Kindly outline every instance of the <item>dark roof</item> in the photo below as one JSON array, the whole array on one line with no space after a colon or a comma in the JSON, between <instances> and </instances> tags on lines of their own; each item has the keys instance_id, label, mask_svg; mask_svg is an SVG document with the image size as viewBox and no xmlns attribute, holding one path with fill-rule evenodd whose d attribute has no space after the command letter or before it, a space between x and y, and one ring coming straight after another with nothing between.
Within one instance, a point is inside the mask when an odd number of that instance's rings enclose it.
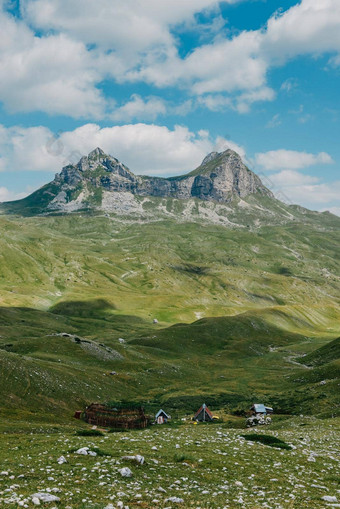
<instances>
[{"instance_id":1,"label":"dark roof","mask_svg":"<svg viewBox=\"0 0 340 509\"><path fill-rule=\"evenodd\" d=\"M212 420L213 416L213 415L209 409L206 405L205 403L204 403L197 412L194 417L195 420L201 413L201 412L205 411L205 415L206 413Z\"/></svg>"}]
</instances>

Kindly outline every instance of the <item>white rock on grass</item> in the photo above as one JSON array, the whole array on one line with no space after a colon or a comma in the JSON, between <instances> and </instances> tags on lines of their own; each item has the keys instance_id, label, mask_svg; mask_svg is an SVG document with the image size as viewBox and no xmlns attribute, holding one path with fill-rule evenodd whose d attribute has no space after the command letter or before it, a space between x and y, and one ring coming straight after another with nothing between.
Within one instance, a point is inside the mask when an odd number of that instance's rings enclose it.
<instances>
[{"instance_id":1,"label":"white rock on grass","mask_svg":"<svg viewBox=\"0 0 340 509\"><path fill-rule=\"evenodd\" d=\"M143 456L136 454L138 455L130 456L123 456L122 459L123 460L133 461L141 465L143 465L145 460Z\"/></svg>"},{"instance_id":2,"label":"white rock on grass","mask_svg":"<svg viewBox=\"0 0 340 509\"><path fill-rule=\"evenodd\" d=\"M131 470L127 467L123 467L123 468L118 470L119 473L124 477L131 477L133 475Z\"/></svg>"},{"instance_id":3,"label":"white rock on grass","mask_svg":"<svg viewBox=\"0 0 340 509\"><path fill-rule=\"evenodd\" d=\"M59 463L57 464L62 464L67 463L67 461L65 457L64 456L60 456L57 461Z\"/></svg>"},{"instance_id":4,"label":"white rock on grass","mask_svg":"<svg viewBox=\"0 0 340 509\"><path fill-rule=\"evenodd\" d=\"M35 505L39 505L40 503L40 501L45 503L54 502L60 502L60 498L56 496L49 493L41 492L40 492L33 494L31 497L32 501ZM38 499L38 503L36 502Z\"/></svg>"},{"instance_id":5,"label":"white rock on grass","mask_svg":"<svg viewBox=\"0 0 340 509\"><path fill-rule=\"evenodd\" d=\"M89 447L84 447L82 448L81 448L76 451L75 450L75 454L84 455L97 456L97 453L95 451L91 451Z\"/></svg>"},{"instance_id":6,"label":"white rock on grass","mask_svg":"<svg viewBox=\"0 0 340 509\"><path fill-rule=\"evenodd\" d=\"M76 454L83 455L88 455L89 447L84 447L82 448L81 448L75 451Z\"/></svg>"},{"instance_id":7,"label":"white rock on grass","mask_svg":"<svg viewBox=\"0 0 340 509\"><path fill-rule=\"evenodd\" d=\"M321 499L327 502L332 502L336 503L337 502L337 498L336 496L332 496L326 495L322 497L321 498Z\"/></svg>"},{"instance_id":8,"label":"white rock on grass","mask_svg":"<svg viewBox=\"0 0 340 509\"><path fill-rule=\"evenodd\" d=\"M178 497L172 496L174 497L168 497L170 498L166 499L167 502L178 503L179 503L179 504L184 502L184 499Z\"/></svg>"}]
</instances>

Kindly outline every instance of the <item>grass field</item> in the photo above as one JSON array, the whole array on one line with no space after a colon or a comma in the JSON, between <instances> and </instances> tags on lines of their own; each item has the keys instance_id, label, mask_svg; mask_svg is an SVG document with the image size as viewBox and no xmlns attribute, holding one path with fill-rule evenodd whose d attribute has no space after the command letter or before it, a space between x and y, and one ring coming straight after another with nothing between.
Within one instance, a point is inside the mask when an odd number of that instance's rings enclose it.
<instances>
[{"instance_id":1,"label":"grass field","mask_svg":"<svg viewBox=\"0 0 340 509\"><path fill-rule=\"evenodd\" d=\"M100 214L78 214L32 217L0 216L0 366L1 416L22 422L26 420L64 422L77 409L92 401L139 399L152 409L164 404L174 412L192 411L205 400L214 407L236 412L243 412L253 400L262 400L275 406L278 411L326 416L339 415L339 349L329 347L327 355L322 353L340 335L339 306L339 231L335 216L303 212L303 224L298 212L295 224L271 225L247 229L165 219L141 222ZM320 349L323 363L309 362Z\"/></svg>"},{"instance_id":2,"label":"grass field","mask_svg":"<svg viewBox=\"0 0 340 509\"><path fill-rule=\"evenodd\" d=\"M185 422L176 426L155 426L147 430L122 433L106 433L101 437L83 437L75 435L75 427L43 426L31 429L31 433L5 433L0 443L1 466L0 481L0 501L7 507L33 507L32 495L43 492L58 497L60 502L47 504L51 507L93 509L128 507L157 508L174 507L215 508L251 508L314 509L338 506L334 501L340 499L339 470L339 419L321 420L310 418L280 418L274 416L274 423L270 429L258 429L257 434L267 443L283 442L291 448L287 450L246 440L254 434L254 430L243 430L244 420L240 418L240 429L231 428L227 423L208 425ZM98 452L97 456L83 456L73 452L84 446ZM143 455L145 462L141 465L123 456ZM122 477L119 470L127 466L132 472L132 477ZM58 465L59 456L64 456L67 462ZM333 504L323 497L332 497Z\"/></svg>"},{"instance_id":3,"label":"grass field","mask_svg":"<svg viewBox=\"0 0 340 509\"><path fill-rule=\"evenodd\" d=\"M339 354L340 318L339 220L329 214L318 214L263 199L257 210L244 204L228 213L235 226L179 220L185 207L179 200L150 200L146 219L104 214L100 212L34 217L27 201L27 216L0 215L0 503L8 507L34 507L35 493L44 492L58 498L48 506L68 509L169 508L185 508L314 509L338 506L340 498L339 475L340 358ZM74 411L94 402L133 401L142 402L150 416L162 407L174 417L171 426L153 426L145 430L89 436L78 435L90 426L73 418ZM274 406L274 421L270 427L246 429L244 414L255 401ZM221 419L216 425L195 425L189 420L204 401ZM143 466L122 457L138 454L145 457ZM90 447L97 456L75 454L80 447ZM129 467L133 477L121 477L120 468ZM163 207L174 216L168 218L158 212ZM200 205L211 213L212 204ZM58 464L61 455L68 461Z\"/></svg>"}]
</instances>

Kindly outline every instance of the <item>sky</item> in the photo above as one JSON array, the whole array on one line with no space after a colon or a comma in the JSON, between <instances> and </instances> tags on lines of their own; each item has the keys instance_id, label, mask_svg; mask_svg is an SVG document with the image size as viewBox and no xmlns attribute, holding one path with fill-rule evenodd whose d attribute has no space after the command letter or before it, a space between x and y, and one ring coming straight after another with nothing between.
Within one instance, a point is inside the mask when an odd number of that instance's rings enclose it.
<instances>
[{"instance_id":1,"label":"sky","mask_svg":"<svg viewBox=\"0 0 340 509\"><path fill-rule=\"evenodd\" d=\"M239 153L245 162L281 200L340 215L340 0L191 0L24 0L0 0L0 202L21 198L48 182L67 164L75 162L98 146L124 163L136 174L170 176L190 171L198 166L207 153L231 148Z\"/></svg>"}]
</instances>

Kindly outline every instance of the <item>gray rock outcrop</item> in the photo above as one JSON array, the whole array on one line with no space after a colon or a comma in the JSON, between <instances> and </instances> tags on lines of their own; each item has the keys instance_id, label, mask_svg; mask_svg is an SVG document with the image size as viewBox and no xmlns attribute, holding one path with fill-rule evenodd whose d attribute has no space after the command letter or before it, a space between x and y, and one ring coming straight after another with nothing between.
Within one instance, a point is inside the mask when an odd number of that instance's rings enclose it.
<instances>
[{"instance_id":1,"label":"gray rock outcrop","mask_svg":"<svg viewBox=\"0 0 340 509\"><path fill-rule=\"evenodd\" d=\"M272 193L263 185L259 177L247 168L238 154L230 149L221 153L213 152L207 155L199 167L190 173L181 176L166 178L142 176L137 176L115 158L105 154L100 148L96 148L87 156L82 157L76 165L69 165L63 168L60 174L57 174L53 183L58 186L59 192L63 192L69 195L71 190L81 188L83 184L88 184L93 188L100 188L105 191L120 192L129 192L136 195L145 196L170 197L181 199L195 198L223 203L229 202L236 196L242 198L248 195L257 193L263 195L273 197Z\"/></svg>"}]
</instances>

